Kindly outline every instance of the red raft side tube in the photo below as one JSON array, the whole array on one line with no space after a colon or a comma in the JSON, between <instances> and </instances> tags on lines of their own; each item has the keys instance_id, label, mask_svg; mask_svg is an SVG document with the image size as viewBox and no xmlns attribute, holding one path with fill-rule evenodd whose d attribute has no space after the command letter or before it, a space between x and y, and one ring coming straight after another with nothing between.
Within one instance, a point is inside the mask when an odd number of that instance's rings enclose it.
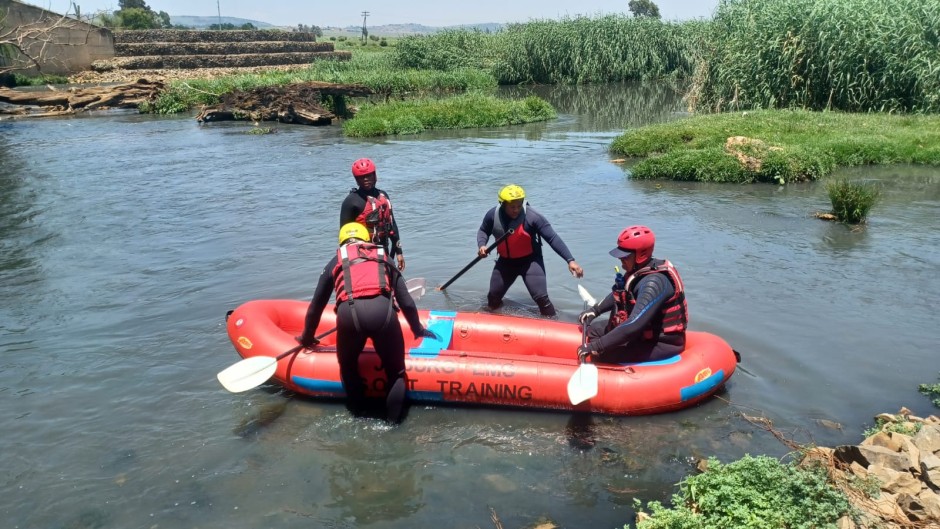
<instances>
[{"instance_id":1,"label":"red raft side tube","mask_svg":"<svg viewBox=\"0 0 940 529\"><path fill-rule=\"evenodd\" d=\"M585 411L616 415L635 415L667 412L692 406L715 393L734 373L738 359L729 345L719 337L704 332L688 332L686 350L678 356L662 361L625 364L598 364L598 395L574 407L567 396L567 383L578 367L576 352L582 338L578 324L506 315L424 310L419 316L441 339L413 339L403 318L399 316L405 336L408 397L414 401ZM308 302L292 300L258 300L245 303L232 312L227 321L228 334L238 353L245 358L261 355L274 357L298 345L294 338L301 333ZM280 360L273 379L290 390L316 397L344 398L335 351L334 333L322 338L315 351L303 351ZM387 385L379 359L368 342L359 362L370 395L383 396ZM327 308L316 334L331 330L335 324L335 313Z\"/></svg>"}]
</instances>

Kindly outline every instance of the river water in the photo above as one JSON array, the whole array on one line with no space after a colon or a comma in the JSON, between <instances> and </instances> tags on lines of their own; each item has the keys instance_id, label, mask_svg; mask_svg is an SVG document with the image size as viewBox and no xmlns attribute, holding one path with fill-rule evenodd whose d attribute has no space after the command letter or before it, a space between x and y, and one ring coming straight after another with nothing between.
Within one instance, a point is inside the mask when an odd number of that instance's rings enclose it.
<instances>
[{"instance_id":1,"label":"river water","mask_svg":"<svg viewBox=\"0 0 940 529\"><path fill-rule=\"evenodd\" d=\"M749 453L783 456L788 449L748 417L765 417L789 439L831 445L857 442L875 414L906 406L922 416L935 411L916 385L937 382L940 169L919 167L857 168L842 174L882 185L883 199L860 229L817 220L810 214L829 209L824 184L734 186L629 180L628 168L610 162L606 147L624 128L683 117L676 95L664 87L541 88L561 114L553 122L500 129L432 133L411 137L350 141L338 128L276 126L276 134L248 135L249 123L198 125L191 116L157 117L118 112L72 118L0 122L0 452L0 516L10 528L494 527L494 514L507 529L549 520L563 527L620 527L633 519L632 498L665 500L699 457L714 455L727 462ZM586 271L583 284L598 298L611 284L615 261L606 254L622 227L643 222L657 233L656 256L672 259L685 279L693 329L718 333L743 354L743 362L723 393L697 408L651 417L574 416L553 412L419 406L400 427L350 417L341 404L293 397L270 385L238 395L225 392L214 375L238 359L225 334L224 312L254 298L307 298L335 243L339 205L354 182L347 168L363 155L377 161L380 187L388 191L396 207L407 259L406 275L440 285L474 258L476 228L502 185L515 182L526 189L529 202L548 217ZM431 290L418 303L423 309L478 310L484 302L491 261L482 261L443 293ZM574 320L583 306L563 261L548 250L549 292L563 319ZM537 311L520 282L511 289L506 310L530 315Z\"/></svg>"}]
</instances>

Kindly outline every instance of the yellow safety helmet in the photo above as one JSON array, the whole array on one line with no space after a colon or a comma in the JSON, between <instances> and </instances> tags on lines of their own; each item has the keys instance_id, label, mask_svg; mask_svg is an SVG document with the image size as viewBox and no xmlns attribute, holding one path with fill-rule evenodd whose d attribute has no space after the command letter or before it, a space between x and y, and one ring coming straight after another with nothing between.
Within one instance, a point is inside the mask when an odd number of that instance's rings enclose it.
<instances>
[{"instance_id":1,"label":"yellow safety helmet","mask_svg":"<svg viewBox=\"0 0 940 529\"><path fill-rule=\"evenodd\" d=\"M359 222L351 222L342 226L339 231L338 240L339 244L341 245L351 238L355 238L364 241L370 241L371 238L367 228Z\"/></svg>"},{"instance_id":2,"label":"yellow safety helmet","mask_svg":"<svg viewBox=\"0 0 940 529\"><path fill-rule=\"evenodd\" d=\"M511 184L504 187L499 191L498 196L499 202L500 204L511 201L523 199L525 198L525 193L523 188L515 184Z\"/></svg>"}]
</instances>

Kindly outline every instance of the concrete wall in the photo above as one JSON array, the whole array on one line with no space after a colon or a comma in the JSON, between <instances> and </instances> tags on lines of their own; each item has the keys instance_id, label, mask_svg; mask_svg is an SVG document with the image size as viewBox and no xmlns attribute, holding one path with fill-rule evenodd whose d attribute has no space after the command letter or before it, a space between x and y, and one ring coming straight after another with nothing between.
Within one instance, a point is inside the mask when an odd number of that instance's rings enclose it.
<instances>
[{"instance_id":1,"label":"concrete wall","mask_svg":"<svg viewBox=\"0 0 940 529\"><path fill-rule=\"evenodd\" d=\"M0 33L6 33L15 28L18 36L11 36L7 40L18 39L25 50L25 55L14 50L8 44L0 55L0 67L22 69L25 73L70 74L91 69L91 63L96 60L110 59L114 57L114 39L110 30L80 21L14 0L0 0ZM30 57L38 61L38 68Z\"/></svg>"}]
</instances>

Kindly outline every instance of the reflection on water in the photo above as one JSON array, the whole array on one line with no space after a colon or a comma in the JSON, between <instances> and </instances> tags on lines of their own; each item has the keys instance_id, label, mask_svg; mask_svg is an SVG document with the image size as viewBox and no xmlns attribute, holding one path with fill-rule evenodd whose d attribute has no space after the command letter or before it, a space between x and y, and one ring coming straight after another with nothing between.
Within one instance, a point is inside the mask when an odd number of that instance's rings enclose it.
<instances>
[{"instance_id":1,"label":"reflection on water","mask_svg":"<svg viewBox=\"0 0 940 529\"><path fill-rule=\"evenodd\" d=\"M665 83L619 83L607 85L546 85L501 87L501 92L511 97L523 97L529 95L537 95L550 103L559 114L567 114L577 117L569 130L576 131L589 131L623 129L677 119L683 114L681 103L682 94Z\"/></svg>"}]
</instances>

